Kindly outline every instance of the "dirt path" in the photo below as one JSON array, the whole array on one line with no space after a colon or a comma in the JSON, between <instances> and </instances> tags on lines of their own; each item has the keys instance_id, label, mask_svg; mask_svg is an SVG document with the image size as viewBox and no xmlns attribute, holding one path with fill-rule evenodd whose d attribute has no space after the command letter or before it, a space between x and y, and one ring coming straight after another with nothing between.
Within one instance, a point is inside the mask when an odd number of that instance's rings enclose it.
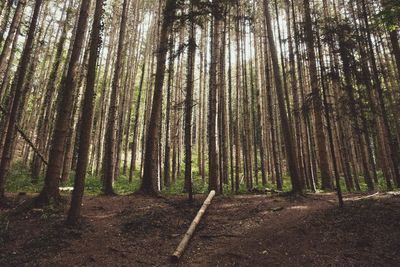
<instances>
[{"instance_id":1,"label":"dirt path","mask_svg":"<svg viewBox=\"0 0 400 267\"><path fill-rule=\"evenodd\" d=\"M395 266L400 260L398 253L400 246L400 200L398 196L384 195L365 200L347 201L347 208L341 212L337 211L333 195L326 194L293 199L278 197L248 195L244 196L215 198L178 266L252 266L281 265L294 266L348 265L371 266ZM87 197L84 203L85 224L78 230L65 228L62 222L65 218L64 212L54 213L47 211L33 211L8 217L9 225L7 231L2 233L0 241L4 243L0 248L0 266L174 266L169 261L169 257L176 247L204 199L199 197L194 205L188 205L185 199L177 197L159 198L155 199L136 195L109 198L101 197Z\"/></svg>"},{"instance_id":2,"label":"dirt path","mask_svg":"<svg viewBox=\"0 0 400 267\"><path fill-rule=\"evenodd\" d=\"M310 215L316 212L332 208L334 204L330 203L331 197L326 197L311 204L310 199L296 199L274 198L263 196L239 196L227 202L223 201L218 201L210 211L203 224L202 228L192 241L192 247L184 260L184 262L194 266L215 266L216 264L230 266L245 262L254 255L258 256L267 253L268 249L264 243L270 238L272 233L283 231L295 224L305 216ZM265 240L259 240L258 229L262 232L269 233L270 236Z\"/></svg>"}]
</instances>

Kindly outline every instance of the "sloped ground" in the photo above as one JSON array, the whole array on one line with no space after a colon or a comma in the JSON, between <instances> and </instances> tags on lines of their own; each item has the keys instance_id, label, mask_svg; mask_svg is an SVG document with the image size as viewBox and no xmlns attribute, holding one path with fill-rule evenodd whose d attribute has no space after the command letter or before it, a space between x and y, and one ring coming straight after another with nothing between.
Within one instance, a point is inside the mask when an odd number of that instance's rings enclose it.
<instances>
[{"instance_id":1,"label":"sloped ground","mask_svg":"<svg viewBox=\"0 0 400 267\"><path fill-rule=\"evenodd\" d=\"M367 198L351 195L347 195L346 208L340 212L336 207L334 194L323 194L294 198L259 195L247 195L232 197L219 197L214 199L189 246L178 266L314 266L338 265L347 266L395 266L400 263L400 196L391 194L381 194ZM15 206L29 196L16 197L13 203L0 211L0 266L174 266L169 259L205 198L198 196L194 205L189 205L184 197L170 197L150 198L139 195L111 197L86 197L84 203L84 222L78 230L64 227L65 211L47 210L25 210Z\"/></svg>"}]
</instances>

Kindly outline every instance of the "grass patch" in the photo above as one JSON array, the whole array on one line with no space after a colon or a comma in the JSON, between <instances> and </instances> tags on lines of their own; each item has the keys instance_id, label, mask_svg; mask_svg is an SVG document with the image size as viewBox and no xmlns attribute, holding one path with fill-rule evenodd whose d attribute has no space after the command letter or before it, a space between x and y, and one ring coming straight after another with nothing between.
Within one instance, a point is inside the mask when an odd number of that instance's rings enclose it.
<instances>
[{"instance_id":1,"label":"grass patch","mask_svg":"<svg viewBox=\"0 0 400 267\"><path fill-rule=\"evenodd\" d=\"M9 237L8 232L9 226L9 222L10 222L7 214L0 214L0 244L4 243L7 238Z\"/></svg>"},{"instance_id":2,"label":"grass patch","mask_svg":"<svg viewBox=\"0 0 400 267\"><path fill-rule=\"evenodd\" d=\"M39 193L43 186L43 176L38 180L37 184L31 184L30 170L23 161L16 161L13 165L9 173L6 184L6 192L17 193L21 192L32 193ZM114 182L114 189L117 194L124 195L132 193L138 190L140 186L140 171L135 171L133 181L130 183L127 175L122 175ZM207 163L205 167L205 180L203 180L199 172L196 158L193 162L193 192L196 194L207 194L208 190ZM85 195L98 195L102 193L102 183L100 178L87 173L85 185ZM185 194L184 185L184 173L182 164L178 179L168 188L162 187L162 193L172 195L181 195ZM231 184L224 184L223 191L225 195L242 194L250 193L245 184L241 183L238 191L233 193ZM276 184L271 183L272 178L267 176L267 185L263 186L261 182L261 172L259 172L259 184L253 184L254 188L260 191L266 188L277 190ZM378 172L378 182L375 189L382 192L387 191L386 184L382 172ZM283 177L283 191L287 192L291 191L291 185L290 176L286 174ZM59 186L72 187L75 173L71 171L70 179ZM362 193L367 191L367 186L362 176L358 176ZM345 183L344 177L341 177L341 188L344 193L348 192ZM227 180L231 181L230 176ZM324 191L317 190L319 193ZM242 177L243 173L239 175ZM318 180L320 181L320 176Z\"/></svg>"},{"instance_id":3,"label":"grass patch","mask_svg":"<svg viewBox=\"0 0 400 267\"><path fill-rule=\"evenodd\" d=\"M23 192L28 193L39 193L43 186L45 177L41 176L36 184L32 184L31 179L31 174L29 168L21 161L17 161L19 162L14 163L11 169L7 178L6 187L6 192L15 193ZM130 183L128 177L124 175L122 175L115 181L114 185L114 189L117 194L123 195L135 192L140 187L139 173L135 172L134 178L132 183ZM100 178L90 174L87 174L85 181L85 195L97 195L101 194L102 190L102 183ZM67 181L60 184L61 187L73 187L73 181L75 174L72 170L70 176L71 177Z\"/></svg>"},{"instance_id":4,"label":"grass patch","mask_svg":"<svg viewBox=\"0 0 400 267\"><path fill-rule=\"evenodd\" d=\"M38 184L32 184L31 179L30 171L28 167L21 161L16 161L13 165L7 177L6 184L6 192L14 192L12 193L24 192L39 193L43 185L43 178L39 179Z\"/></svg>"}]
</instances>

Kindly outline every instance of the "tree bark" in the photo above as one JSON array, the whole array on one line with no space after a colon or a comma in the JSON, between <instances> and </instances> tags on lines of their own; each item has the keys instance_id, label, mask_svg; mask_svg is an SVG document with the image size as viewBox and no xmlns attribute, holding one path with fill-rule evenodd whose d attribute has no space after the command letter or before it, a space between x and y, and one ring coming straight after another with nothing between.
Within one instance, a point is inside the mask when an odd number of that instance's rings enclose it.
<instances>
[{"instance_id":1,"label":"tree bark","mask_svg":"<svg viewBox=\"0 0 400 267\"><path fill-rule=\"evenodd\" d=\"M303 4L304 8L305 24L304 23L305 39L307 47L307 52L309 64L309 71L311 82L312 93L313 99L313 111L315 122L316 139L318 148L319 164L321 175L322 184L321 185L322 189L332 190L332 183L329 166L329 161L326 144L326 139L324 133L324 127L322 115L322 102L320 94L319 85L317 74L317 70L316 57L314 47L314 39L312 25L310 2L308 0L304 0Z\"/></svg>"},{"instance_id":2,"label":"tree bark","mask_svg":"<svg viewBox=\"0 0 400 267\"><path fill-rule=\"evenodd\" d=\"M194 9L193 4L194 6L193 0L191 0L190 4L189 17L190 24L189 29L189 33L187 67L187 79L185 107L185 148L185 189L187 190L189 197L189 201L193 201L192 173L192 125L193 103L194 76L194 75L196 48L194 17L193 15Z\"/></svg>"},{"instance_id":3,"label":"tree bark","mask_svg":"<svg viewBox=\"0 0 400 267\"><path fill-rule=\"evenodd\" d=\"M78 78L79 62L84 43L84 39L87 27L88 15L90 4L90 0L83 0L80 6L79 16L77 24L77 28L74 41L72 44L72 48L71 55L66 76L63 79L58 98L58 107L55 122L55 127L53 133L49 155L49 163L46 171L44 187L35 201L37 205L44 205L50 203L51 200L58 202L60 198L59 191L59 181L63 163L64 150L64 146L68 131L68 127L70 122L72 109L73 97Z\"/></svg>"},{"instance_id":4,"label":"tree bark","mask_svg":"<svg viewBox=\"0 0 400 267\"><path fill-rule=\"evenodd\" d=\"M209 91L209 103L208 126L208 143L209 151L208 149L209 157L208 159L209 163L209 190L215 190L218 195L220 193L219 176L219 166L217 146L217 129L216 125L217 119L217 97L219 88L218 79L218 75L217 73L219 70L218 66L220 58L220 43L219 45L220 37L220 27L222 16L220 8L221 8L219 0L215 0L212 4L212 13L213 21L211 33L212 34L211 41L211 57L210 68Z\"/></svg>"},{"instance_id":5,"label":"tree bark","mask_svg":"<svg viewBox=\"0 0 400 267\"><path fill-rule=\"evenodd\" d=\"M277 96L278 100L279 112L281 121L281 125L285 144L287 161L292 184L292 193L301 193L303 190L296 160L296 152L291 131L291 130L286 112L284 97L284 90L282 86L281 75L279 67L277 51L275 46L273 32L271 25L271 21L268 4L267 0L264 0L264 14L266 18L267 29L269 44L273 66L274 74L274 78L276 89Z\"/></svg>"},{"instance_id":6,"label":"tree bark","mask_svg":"<svg viewBox=\"0 0 400 267\"><path fill-rule=\"evenodd\" d=\"M161 109L163 90L164 74L166 62L166 56L168 49L168 41L169 29L173 23L176 6L176 0L167 0L166 5L163 12L164 16L160 32L158 48L156 72L154 90L153 101L146 140L143 175L140 191L145 194L156 195L158 190L158 185L157 180L158 174L159 136Z\"/></svg>"},{"instance_id":7,"label":"tree bark","mask_svg":"<svg viewBox=\"0 0 400 267\"><path fill-rule=\"evenodd\" d=\"M25 92L23 92L24 88L24 82L26 73L31 55L35 33L37 27L37 23L40 11L43 1L41 0L36 0L32 17L27 35L25 44L18 67L17 73L12 86L15 91L10 114L6 122L7 128L6 126L7 131L0 166L0 199L4 197L6 176L10 167L12 151L16 133L16 124L20 117L20 105Z\"/></svg>"}]
</instances>

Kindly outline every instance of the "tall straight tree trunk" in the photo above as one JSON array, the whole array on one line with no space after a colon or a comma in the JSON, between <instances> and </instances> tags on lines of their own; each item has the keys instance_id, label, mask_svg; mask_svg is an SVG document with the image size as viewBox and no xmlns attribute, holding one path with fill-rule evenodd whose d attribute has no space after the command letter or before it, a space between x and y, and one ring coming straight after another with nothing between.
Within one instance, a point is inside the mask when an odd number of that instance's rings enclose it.
<instances>
[{"instance_id":1,"label":"tall straight tree trunk","mask_svg":"<svg viewBox=\"0 0 400 267\"><path fill-rule=\"evenodd\" d=\"M287 77L286 65L284 55L285 52L282 43L283 43L281 35L281 30L280 23L281 25L281 20L279 16L279 13L277 0L274 0L275 13L276 17L276 23L278 36L277 36L279 44L280 56L280 60L281 70L283 77ZM292 116L290 106L290 99L289 95L287 79L283 79L283 85L285 96L285 102L289 121L289 125L292 127Z\"/></svg>"},{"instance_id":2,"label":"tall straight tree trunk","mask_svg":"<svg viewBox=\"0 0 400 267\"><path fill-rule=\"evenodd\" d=\"M228 108L229 122L229 143L230 165L230 170L231 192L235 192L235 181L234 176L235 178L234 169L234 131L235 125L234 127L233 102L233 96L232 73L232 54L231 27L228 26L228 97L228 104L229 110ZM228 25L231 25L231 16L229 16L228 19Z\"/></svg>"},{"instance_id":3,"label":"tall straight tree trunk","mask_svg":"<svg viewBox=\"0 0 400 267\"><path fill-rule=\"evenodd\" d=\"M3 4L3 8L2 8L0 13L3 17L3 18L0 22L0 46L3 42L4 34L6 32L6 28L9 20L9 16L10 16L12 12L11 11L12 5L13 7L14 0L5 0L0 2ZM4 6L5 4L5 8Z\"/></svg>"},{"instance_id":4,"label":"tall straight tree trunk","mask_svg":"<svg viewBox=\"0 0 400 267\"><path fill-rule=\"evenodd\" d=\"M354 130L357 140L358 145L359 145L364 174L364 178L369 190L372 191L374 190L374 185L371 177L369 172L367 156L366 157L364 147L365 145L361 133L362 129L360 124L359 126L359 117L357 113L357 104L355 100L353 82L352 78L351 78L350 55L346 48L346 38L350 38L344 34L342 30L339 34L339 49L343 64L343 68L345 80L345 88L350 106L350 110L355 130ZM360 115L363 116L363 114Z\"/></svg>"},{"instance_id":5,"label":"tall straight tree trunk","mask_svg":"<svg viewBox=\"0 0 400 267\"><path fill-rule=\"evenodd\" d=\"M242 106L243 112L242 121L243 119L242 141L243 142L244 168L244 175L247 189L251 190L252 186L253 176L253 171L252 167L253 163L251 149L252 145L251 138L251 126L250 128L251 117L249 99L249 88L247 68L246 59L247 51L245 41L245 37L246 25L244 20L241 20L242 31L240 31L241 49L241 58L242 74L243 78L242 80L243 84L242 88L242 96L243 102Z\"/></svg>"},{"instance_id":6,"label":"tall straight tree trunk","mask_svg":"<svg viewBox=\"0 0 400 267\"><path fill-rule=\"evenodd\" d=\"M68 22L70 18L71 11L67 10L67 14L64 23L63 21L63 26L60 39L59 40L56 47L55 59L49 75L48 80L46 87L45 96L43 102L43 107L40 112L38 126L36 136L35 144L39 150L39 151L43 153L45 149L45 137L49 129L51 108L53 106L51 105L56 88L57 77L62 61L62 55L64 46L67 36L68 26ZM32 162L31 170L32 182L36 183L39 177L42 166L42 162L40 158L36 155L34 155ZM67 7L70 8L71 4L71 0Z\"/></svg>"},{"instance_id":7,"label":"tall straight tree trunk","mask_svg":"<svg viewBox=\"0 0 400 267\"><path fill-rule=\"evenodd\" d=\"M16 53L18 46L18 42L20 37L21 27L22 23L18 29L14 39L13 38L13 43L11 48L10 55L6 68L4 72L4 77L1 81L0 88L0 92L2 92L2 94L0 94L0 101L4 100L6 94L6 90L9 86L9 82L11 78L9 74L11 71L13 66L13 62L16 55Z\"/></svg>"},{"instance_id":8,"label":"tall straight tree trunk","mask_svg":"<svg viewBox=\"0 0 400 267\"><path fill-rule=\"evenodd\" d=\"M115 178L116 148L116 134L115 130L117 117L118 95L121 85L120 87L122 73L125 39L127 19L127 12L128 0L124 0L119 32L119 37L116 60L112 85L108 118L106 127L104 149L102 181L103 183L102 190L105 195L114 195L113 184Z\"/></svg>"},{"instance_id":9,"label":"tall straight tree trunk","mask_svg":"<svg viewBox=\"0 0 400 267\"><path fill-rule=\"evenodd\" d=\"M228 127L227 122L226 99L226 82L225 84L226 74L225 70L226 68L225 60L226 52L226 34L228 25L227 24L225 6L224 9L224 16L222 32L221 37L222 41L220 49L220 53L221 63L219 66L220 80L219 78L220 89L217 96L219 100L218 107L219 134L220 136L220 171L220 188L222 194L223 192L223 183L228 184L229 168L228 145Z\"/></svg>"},{"instance_id":10,"label":"tall straight tree trunk","mask_svg":"<svg viewBox=\"0 0 400 267\"><path fill-rule=\"evenodd\" d=\"M303 111L300 119L303 123L302 135L304 136L303 148L303 164L305 169L304 173L306 177L305 181L308 188L315 192L316 190L316 186L317 174L315 160L315 150L312 148L314 144L314 140L311 134L310 120L310 116L309 112ZM291 10L293 22L294 39L295 49L295 53L298 60L296 65L298 81L299 81L300 97L299 102L305 103L305 100L306 78L303 72L303 65L301 61L302 58L305 58L301 51L300 33L297 24L296 14L295 1L291 1Z\"/></svg>"},{"instance_id":11,"label":"tall straight tree trunk","mask_svg":"<svg viewBox=\"0 0 400 267\"><path fill-rule=\"evenodd\" d=\"M99 130L99 137L97 141L98 152L96 156L96 168L95 175L98 176L101 169L102 171L102 167L100 167L102 160L103 145L104 143L104 136L103 132L105 132L104 126L106 119L106 112L108 103L108 91L107 89L109 85L108 80L109 75L108 75L112 68L113 64L113 58L115 47L115 42L116 40L115 35L114 26L113 23L110 27L110 34L109 41L108 50L105 67L105 71L103 75L103 79L101 83L101 95L103 99L100 109L100 124L101 126Z\"/></svg>"},{"instance_id":12,"label":"tall straight tree trunk","mask_svg":"<svg viewBox=\"0 0 400 267\"><path fill-rule=\"evenodd\" d=\"M259 55L259 51L256 38L254 38L255 61L255 65L256 73L255 72L256 80L255 97L254 101L256 102L256 116L255 123L254 127L255 127L256 135L255 139L256 139L259 147L260 153L261 172L262 176L262 185L265 186L267 185L267 176L265 162L265 157L266 153L264 145L263 121L262 117L261 106L261 88L262 86L260 82L260 72L259 68L260 64ZM258 162L256 166L258 170Z\"/></svg>"},{"instance_id":13,"label":"tall straight tree trunk","mask_svg":"<svg viewBox=\"0 0 400 267\"><path fill-rule=\"evenodd\" d=\"M282 85L281 76L278 59L277 50L274 41L273 30L272 28L270 14L268 1L264 0L264 13L266 20L269 45L273 65L275 86L278 100L279 112L281 121L281 125L285 144L287 161L292 184L292 193L301 193L303 189L302 186L298 168L296 158L296 153L295 146L292 135L291 130L286 112L284 97L284 89Z\"/></svg>"},{"instance_id":14,"label":"tall straight tree trunk","mask_svg":"<svg viewBox=\"0 0 400 267\"><path fill-rule=\"evenodd\" d=\"M157 176L158 178L159 136L161 110L163 90L164 74L166 62L166 56L168 49L168 40L169 30L173 22L176 6L176 0L167 0L163 15L164 15L160 33L157 55L157 61L154 90L153 101L146 140L142 182L140 190L143 194L156 195L158 190Z\"/></svg>"},{"instance_id":15,"label":"tall straight tree trunk","mask_svg":"<svg viewBox=\"0 0 400 267\"><path fill-rule=\"evenodd\" d=\"M392 52L395 58L397 68L397 72L398 76L397 78L399 81L400 83L400 51L399 38L400 38L398 33L397 30L390 30L390 32L389 32L392 48Z\"/></svg>"},{"instance_id":16,"label":"tall straight tree trunk","mask_svg":"<svg viewBox=\"0 0 400 267\"><path fill-rule=\"evenodd\" d=\"M199 129L200 131L199 142L199 147L201 152L199 161L199 168L203 183L205 182L206 178L205 161L206 163L206 152L207 120L207 109L208 111L207 102L207 91L208 70L207 72L208 66L208 56L209 51L208 47L209 43L208 41L209 25L208 21L204 26L203 30L202 43L203 47L202 48L203 59L202 64L202 75L203 73L202 80L201 96L202 102L201 111L202 115Z\"/></svg>"},{"instance_id":17,"label":"tall straight tree trunk","mask_svg":"<svg viewBox=\"0 0 400 267\"><path fill-rule=\"evenodd\" d=\"M254 168L253 166L256 185L260 184L259 183L259 178L258 174L259 170L258 163L258 155L259 141L258 135L259 137L258 130L260 128L258 124L258 117L256 111L257 111L256 96L257 85L256 84L257 77L254 77L258 74L255 74L255 68L253 68L254 60L250 60L250 79L251 105L252 123L251 127L252 127L253 146ZM250 36L250 46L251 50L254 48L252 36L252 33ZM250 51L250 55L254 56L252 51ZM262 163L262 159L261 157L261 161ZM253 185L252 188L254 187Z\"/></svg>"},{"instance_id":18,"label":"tall straight tree trunk","mask_svg":"<svg viewBox=\"0 0 400 267\"><path fill-rule=\"evenodd\" d=\"M241 1L239 0L236 9L236 19L235 23L236 45L236 88L235 111L234 135L235 151L235 191L238 192L240 188L240 173L241 167L240 169L241 162L240 153L241 149L240 144L240 120L239 116L240 112L240 96L239 92L241 89L242 84L241 79L241 59L240 54L241 56L240 49L241 45L240 38L240 27L241 5Z\"/></svg>"},{"instance_id":19,"label":"tall straight tree trunk","mask_svg":"<svg viewBox=\"0 0 400 267\"><path fill-rule=\"evenodd\" d=\"M305 21L304 27L305 35L305 39L307 47L307 52L309 63L309 69L311 84L313 99L313 104L315 124L316 138L318 148L319 164L321 175L322 184L321 185L322 189L332 190L332 181L329 166L329 161L326 144L326 139L324 133L324 127L322 113L322 102L320 94L318 78L317 74L317 70L316 57L314 47L314 39L312 25L310 2L309 0L305 0L303 1Z\"/></svg>"},{"instance_id":20,"label":"tall straight tree trunk","mask_svg":"<svg viewBox=\"0 0 400 267\"><path fill-rule=\"evenodd\" d=\"M133 123L133 136L131 152L131 158L129 176L129 182L132 182L135 169L136 169L136 152L138 140L138 126L140 109L142 92L143 90L143 86L145 74L146 66L146 58L144 58L144 61L142 66L142 70L139 87L139 91L136 104L135 111L135 115Z\"/></svg>"},{"instance_id":21,"label":"tall straight tree trunk","mask_svg":"<svg viewBox=\"0 0 400 267\"><path fill-rule=\"evenodd\" d=\"M71 55L68 67L67 74L63 79L58 98L58 110L55 121L55 126L52 138L49 156L49 160L46 172L44 186L36 200L36 205L41 205L48 204L51 200L58 201L60 197L59 192L59 181L63 163L65 141L67 136L71 115L74 92L79 77L78 73L79 67L79 61L84 43L84 40L87 27L88 18L88 14L90 7L90 0L86 0L81 2L75 37L72 47Z\"/></svg>"},{"instance_id":22,"label":"tall straight tree trunk","mask_svg":"<svg viewBox=\"0 0 400 267\"><path fill-rule=\"evenodd\" d=\"M389 29L389 36L391 44L392 52L394 56L396 64L397 70L397 78L400 84L400 49L399 40L398 27L394 28L396 29ZM381 0L381 1L383 8L386 12L390 12L390 2L394 2L395 1L387 0ZM394 18L393 21L387 22L387 26L389 27L393 27L394 26L390 24L396 24L396 18ZM398 16L397 18L397 25L398 23Z\"/></svg>"},{"instance_id":23,"label":"tall straight tree trunk","mask_svg":"<svg viewBox=\"0 0 400 267\"><path fill-rule=\"evenodd\" d=\"M329 110L328 101L327 90L328 92L328 87L323 80L321 84L322 89L323 103L325 116L327 125L327 129L329 142L331 156L333 164L333 169L335 177L336 188L339 206L341 209L344 205L342 191L340 183L340 177L338 165L337 161L335 145L333 135L333 131L331 121L331 115ZM319 32L317 30L317 37L318 49L321 67L320 69L321 73L321 77L325 77L325 68L324 64L321 44Z\"/></svg>"},{"instance_id":24,"label":"tall straight tree trunk","mask_svg":"<svg viewBox=\"0 0 400 267\"><path fill-rule=\"evenodd\" d=\"M377 66L375 55L372 42L369 22L365 0L361 0L362 8L362 14L365 25L367 36L367 42L370 54L371 54L371 61L373 77L374 85L378 95L378 99L379 107L381 114L383 122L385 135L388 140L390 144L388 148L390 157L390 159L392 162L394 176L395 178L396 186L400 188L400 181L399 158L399 150L398 145L392 135L390 126L389 122L387 109L385 103L381 80L379 76L379 72Z\"/></svg>"},{"instance_id":25,"label":"tall straight tree trunk","mask_svg":"<svg viewBox=\"0 0 400 267\"><path fill-rule=\"evenodd\" d=\"M167 93L166 114L166 119L165 140L164 163L164 184L168 189L171 184L171 169L170 162L171 162L170 158L171 144L170 140L171 108L171 94L173 82L174 68L174 60L173 56L174 42L172 36L173 36L171 32L169 43L169 54L168 77Z\"/></svg>"},{"instance_id":26,"label":"tall straight tree trunk","mask_svg":"<svg viewBox=\"0 0 400 267\"><path fill-rule=\"evenodd\" d=\"M85 180L88 162L90 141L92 130L92 121L94 105L96 70L99 53L99 48L101 41L100 35L102 28L101 24L103 12L103 8L104 0L96 0L96 4L92 28L91 34L90 51L87 74L86 89L85 89L82 112L78 154L78 158L76 172L74 182L74 189L72 195L70 208L68 213L67 222L70 224L75 224L80 217Z\"/></svg>"},{"instance_id":27,"label":"tall straight tree trunk","mask_svg":"<svg viewBox=\"0 0 400 267\"><path fill-rule=\"evenodd\" d=\"M16 124L19 120L20 114L20 105L25 92L23 92L24 86L24 82L31 55L35 33L37 27L37 23L40 11L43 1L41 0L36 0L35 2L34 9L25 44L17 70L17 75L14 79L13 85L12 87L15 91L14 97L12 103L12 107L8 119L6 117L6 134L0 166L0 199L4 197L6 176L10 166L12 153L12 149L14 144L16 132Z\"/></svg>"},{"instance_id":28,"label":"tall straight tree trunk","mask_svg":"<svg viewBox=\"0 0 400 267\"><path fill-rule=\"evenodd\" d=\"M12 45L14 39L16 34L18 34L19 25L20 25L23 14L24 9L26 4L25 0L20 0L17 5L8 33L8 35L2 47L2 50L0 56L0 77L1 81L6 79L5 75L5 71L7 67L7 59L9 56L11 51ZM2 93L4 92L0 91L0 95L4 94Z\"/></svg>"},{"instance_id":29,"label":"tall straight tree trunk","mask_svg":"<svg viewBox=\"0 0 400 267\"><path fill-rule=\"evenodd\" d=\"M293 135L296 141L297 157L299 165L299 171L303 178L307 175L304 167L302 163L304 159L303 135L302 126L301 113L300 108L298 87L296 71L295 53L294 52L292 33L292 26L296 27L295 23L296 21L293 13L291 18L290 5L290 0L285 1L286 16L288 21L287 26L288 37L289 59L291 83L293 100L294 118L295 130ZM304 179L302 179L302 184L305 185Z\"/></svg>"},{"instance_id":30,"label":"tall straight tree trunk","mask_svg":"<svg viewBox=\"0 0 400 267\"><path fill-rule=\"evenodd\" d=\"M219 165L217 148L218 148L216 135L217 137L217 97L219 88L218 79L218 66L220 58L219 56L220 52L220 27L222 18L220 2L219 0L215 0L212 4L212 14L213 20L211 38L211 54L209 88L209 103L208 126L208 143L209 151L208 149L209 157L208 159L209 163L209 190L215 190L218 194L220 191L219 178Z\"/></svg>"},{"instance_id":31,"label":"tall straight tree trunk","mask_svg":"<svg viewBox=\"0 0 400 267\"><path fill-rule=\"evenodd\" d=\"M270 73L271 73L270 66L270 57L268 53L268 38L267 27L266 24L264 30L266 35L264 43L264 51L265 57L264 55L265 66L266 88L267 108L268 112L269 132L271 140L271 147L272 157L271 162L273 166L273 176L275 180L278 191L283 189L283 185L281 172L279 164L278 145L276 133L275 129L276 123L274 117L273 99L272 98L273 94L270 80L272 80ZM267 20L264 20L265 25Z\"/></svg>"},{"instance_id":32,"label":"tall straight tree trunk","mask_svg":"<svg viewBox=\"0 0 400 267\"><path fill-rule=\"evenodd\" d=\"M191 0L190 4L189 17L190 24L189 33L189 40L187 64L187 79L185 107L185 134L184 138L185 146L185 189L187 190L189 197L189 201L193 201L192 173L192 128L193 100L194 78L195 59L196 51L195 29L193 12L194 12L193 4L194 0Z\"/></svg>"}]
</instances>

